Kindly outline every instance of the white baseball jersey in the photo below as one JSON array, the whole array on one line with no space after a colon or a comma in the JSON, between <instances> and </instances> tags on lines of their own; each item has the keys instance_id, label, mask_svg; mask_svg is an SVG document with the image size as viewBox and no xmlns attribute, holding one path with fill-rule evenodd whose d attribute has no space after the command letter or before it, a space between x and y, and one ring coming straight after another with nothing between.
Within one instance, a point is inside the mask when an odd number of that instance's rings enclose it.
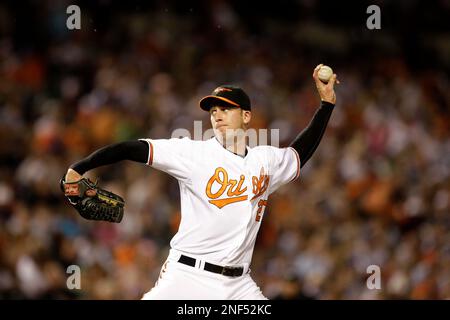
<instances>
[{"instance_id":1,"label":"white baseball jersey","mask_svg":"<svg viewBox=\"0 0 450 320\"><path fill-rule=\"evenodd\" d=\"M187 138L175 139L140 139L149 143L149 156L147 164L176 178L179 182L181 206L181 219L179 230L170 242L171 247L190 256L197 257L224 265L250 264L257 235L267 203L268 196L282 185L298 178L300 170L300 162L298 154L293 148L279 148L268 146L247 147L247 154L244 158L227 150L215 138L205 141L198 141Z\"/></svg>"}]
</instances>

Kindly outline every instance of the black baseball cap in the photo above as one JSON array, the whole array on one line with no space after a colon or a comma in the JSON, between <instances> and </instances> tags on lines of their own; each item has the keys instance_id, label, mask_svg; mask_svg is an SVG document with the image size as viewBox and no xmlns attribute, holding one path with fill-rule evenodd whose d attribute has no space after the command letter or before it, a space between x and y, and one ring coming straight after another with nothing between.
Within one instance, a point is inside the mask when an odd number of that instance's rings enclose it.
<instances>
[{"instance_id":1,"label":"black baseball cap","mask_svg":"<svg viewBox=\"0 0 450 320\"><path fill-rule=\"evenodd\" d=\"M251 106L250 99L246 93L240 88L235 86L229 85L223 85L218 87L209 95L205 97L200 100L200 106L204 111L209 111L211 107L217 105L221 106L226 105L228 106L242 108L240 109L251 111Z\"/></svg>"}]
</instances>

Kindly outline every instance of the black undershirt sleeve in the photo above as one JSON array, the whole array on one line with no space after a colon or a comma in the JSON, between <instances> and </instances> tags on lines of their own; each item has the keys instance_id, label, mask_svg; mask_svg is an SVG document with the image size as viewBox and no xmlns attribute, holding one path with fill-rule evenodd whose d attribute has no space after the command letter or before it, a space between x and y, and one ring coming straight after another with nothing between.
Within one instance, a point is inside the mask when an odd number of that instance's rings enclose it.
<instances>
[{"instance_id":1,"label":"black undershirt sleeve","mask_svg":"<svg viewBox=\"0 0 450 320\"><path fill-rule=\"evenodd\" d=\"M334 104L327 102L322 101L319 109L317 110L308 126L291 142L290 147L292 147L298 152L300 159L301 167L303 167L318 147L326 128L330 117L334 108Z\"/></svg>"},{"instance_id":2,"label":"black undershirt sleeve","mask_svg":"<svg viewBox=\"0 0 450 320\"><path fill-rule=\"evenodd\" d=\"M109 145L97 150L87 157L71 165L70 168L74 170L81 175L90 170L98 167L115 163L124 160L129 160L142 163L147 163L149 150L148 142L137 140L132 140L131 141L127 141Z\"/></svg>"}]
</instances>

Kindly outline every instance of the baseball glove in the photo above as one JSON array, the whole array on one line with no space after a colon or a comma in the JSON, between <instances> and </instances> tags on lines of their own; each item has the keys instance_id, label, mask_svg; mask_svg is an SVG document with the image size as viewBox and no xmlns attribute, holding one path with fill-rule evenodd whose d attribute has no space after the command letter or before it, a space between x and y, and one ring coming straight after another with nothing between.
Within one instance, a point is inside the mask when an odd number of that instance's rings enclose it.
<instances>
[{"instance_id":1,"label":"baseball glove","mask_svg":"<svg viewBox=\"0 0 450 320\"><path fill-rule=\"evenodd\" d=\"M83 178L74 182L65 182L64 176L60 181L60 186L62 191L71 204L79 213L84 218L90 220L98 220L118 223L122 221L124 210L124 200L119 196L111 192L98 187L97 183L94 183L87 178Z\"/></svg>"}]
</instances>

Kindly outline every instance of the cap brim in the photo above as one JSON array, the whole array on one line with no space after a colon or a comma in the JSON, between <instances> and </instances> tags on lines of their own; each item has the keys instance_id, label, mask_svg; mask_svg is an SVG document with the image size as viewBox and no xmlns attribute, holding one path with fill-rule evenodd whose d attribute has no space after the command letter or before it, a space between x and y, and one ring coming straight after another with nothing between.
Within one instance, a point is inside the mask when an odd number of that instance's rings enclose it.
<instances>
[{"instance_id":1,"label":"cap brim","mask_svg":"<svg viewBox=\"0 0 450 320\"><path fill-rule=\"evenodd\" d=\"M200 104L201 109L206 110L204 111L209 111L212 106L217 105L224 105L224 103L229 106L234 107L240 107L240 105L228 99L223 97L209 95L201 99L199 104Z\"/></svg>"}]
</instances>

